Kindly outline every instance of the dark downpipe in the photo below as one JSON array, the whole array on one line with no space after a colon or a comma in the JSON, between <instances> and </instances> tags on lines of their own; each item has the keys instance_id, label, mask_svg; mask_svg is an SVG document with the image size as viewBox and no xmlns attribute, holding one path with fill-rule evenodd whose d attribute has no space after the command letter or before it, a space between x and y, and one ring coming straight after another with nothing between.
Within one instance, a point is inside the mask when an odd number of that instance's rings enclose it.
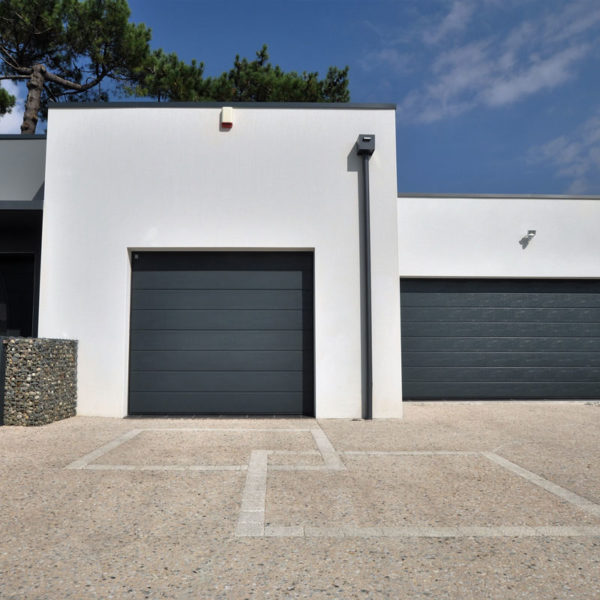
<instances>
[{"instance_id":1,"label":"dark downpipe","mask_svg":"<svg viewBox=\"0 0 600 600\"><path fill-rule=\"evenodd\" d=\"M364 214L363 241L365 273L365 309L364 313L366 338L366 363L365 368L366 390L366 400L363 410L363 418L368 420L372 419L372 392L373 388L372 367L372 330L371 307L371 260L370 237L370 197L369 174L369 160L375 149L375 134L360 134L357 141L357 154L362 157Z\"/></svg>"}]
</instances>

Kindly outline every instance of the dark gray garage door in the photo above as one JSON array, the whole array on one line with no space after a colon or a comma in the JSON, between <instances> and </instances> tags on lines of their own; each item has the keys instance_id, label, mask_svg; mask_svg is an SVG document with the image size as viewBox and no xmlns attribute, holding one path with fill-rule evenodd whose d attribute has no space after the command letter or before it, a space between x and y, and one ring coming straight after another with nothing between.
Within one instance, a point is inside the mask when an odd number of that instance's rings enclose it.
<instances>
[{"instance_id":1,"label":"dark gray garage door","mask_svg":"<svg viewBox=\"0 0 600 600\"><path fill-rule=\"evenodd\" d=\"M401 279L402 350L403 395L405 399L570 399L600 397L600 282L588 280L527 280Z\"/></svg>"},{"instance_id":2,"label":"dark gray garage door","mask_svg":"<svg viewBox=\"0 0 600 600\"><path fill-rule=\"evenodd\" d=\"M219 252L147 252L133 254L132 275L129 414L253 414L314 415L313 318L313 253Z\"/></svg>"}]
</instances>

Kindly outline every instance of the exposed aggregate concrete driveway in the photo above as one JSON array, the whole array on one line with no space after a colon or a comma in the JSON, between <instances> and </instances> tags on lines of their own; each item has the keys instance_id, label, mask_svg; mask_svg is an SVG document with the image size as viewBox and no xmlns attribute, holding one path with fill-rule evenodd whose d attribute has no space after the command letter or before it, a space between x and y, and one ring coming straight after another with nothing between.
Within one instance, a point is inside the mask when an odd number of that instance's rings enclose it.
<instances>
[{"instance_id":1,"label":"exposed aggregate concrete driveway","mask_svg":"<svg viewBox=\"0 0 600 600\"><path fill-rule=\"evenodd\" d=\"M123 598L479 598L600 598L600 406L596 403L406 403L404 420L372 421L285 419L117 419L78 417L39 428L0 427L0 599Z\"/></svg>"}]
</instances>

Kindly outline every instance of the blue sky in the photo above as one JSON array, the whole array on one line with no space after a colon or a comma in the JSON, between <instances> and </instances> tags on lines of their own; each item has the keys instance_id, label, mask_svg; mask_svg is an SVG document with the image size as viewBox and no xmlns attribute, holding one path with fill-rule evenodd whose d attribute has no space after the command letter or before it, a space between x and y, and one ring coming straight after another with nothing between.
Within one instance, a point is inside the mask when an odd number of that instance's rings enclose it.
<instances>
[{"instance_id":1,"label":"blue sky","mask_svg":"<svg viewBox=\"0 0 600 600\"><path fill-rule=\"evenodd\" d=\"M328 65L350 66L351 99L355 102L389 102L397 104L398 192L407 193L600 194L600 2L596 0L359 0L129 0L133 21L146 23L153 30L153 46L176 52L183 60L197 59L205 63L207 74L217 74L231 67L235 53L251 58L264 42L268 45L272 61L287 70L326 72ZM19 114L0 120L0 130L18 131Z\"/></svg>"}]
</instances>

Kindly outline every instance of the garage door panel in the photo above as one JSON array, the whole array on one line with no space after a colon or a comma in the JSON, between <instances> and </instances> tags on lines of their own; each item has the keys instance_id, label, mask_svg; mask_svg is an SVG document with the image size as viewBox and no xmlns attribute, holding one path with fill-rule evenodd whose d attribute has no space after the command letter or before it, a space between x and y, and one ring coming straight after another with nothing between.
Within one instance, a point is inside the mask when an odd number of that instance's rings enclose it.
<instances>
[{"instance_id":1,"label":"garage door panel","mask_svg":"<svg viewBox=\"0 0 600 600\"><path fill-rule=\"evenodd\" d=\"M600 293L589 292L578 293L546 293L500 292L496 293L476 292L448 292L444 293L434 292L415 292L408 294L404 299L403 307L463 307L494 308L529 308L533 307L544 308L600 308Z\"/></svg>"},{"instance_id":2,"label":"garage door panel","mask_svg":"<svg viewBox=\"0 0 600 600\"><path fill-rule=\"evenodd\" d=\"M531 337L527 338L517 337L421 337L411 337L403 335L402 340L402 353L444 351L452 353L473 352L492 352L497 351L520 352L534 351L545 352L573 352L577 351L595 353L600 353L600 337Z\"/></svg>"},{"instance_id":3,"label":"garage door panel","mask_svg":"<svg viewBox=\"0 0 600 600\"><path fill-rule=\"evenodd\" d=\"M309 329L293 331L286 330L282 331L184 331L170 331L162 330L132 331L131 338L131 350L258 350L272 350L276 351L301 350L306 347L312 348L313 342L313 332Z\"/></svg>"},{"instance_id":4,"label":"garage door panel","mask_svg":"<svg viewBox=\"0 0 600 600\"><path fill-rule=\"evenodd\" d=\"M201 289L219 290L223 289L228 290L239 289L243 290L262 289L289 289L300 290L305 288L303 274L297 271L233 271L146 271L136 272L133 282L133 290L156 289L196 290Z\"/></svg>"},{"instance_id":5,"label":"garage door panel","mask_svg":"<svg viewBox=\"0 0 600 600\"><path fill-rule=\"evenodd\" d=\"M131 351L131 363L132 371L157 370L169 371L222 370L272 371L285 370L300 370L304 368L312 369L313 361L312 353L305 351L262 351L218 350L200 351L168 350L146 351Z\"/></svg>"},{"instance_id":6,"label":"garage door panel","mask_svg":"<svg viewBox=\"0 0 600 600\"><path fill-rule=\"evenodd\" d=\"M147 251L139 253L134 251L133 262L135 272L149 271L153 272L168 271L239 271L246 272L254 270L271 271L288 271L293 270L308 271L312 270L312 254L308 252L288 251L274 252L252 251L225 251L219 252L201 251L197 252L163 251Z\"/></svg>"},{"instance_id":7,"label":"garage door panel","mask_svg":"<svg viewBox=\"0 0 600 600\"><path fill-rule=\"evenodd\" d=\"M304 290L181 290L144 290L137 291L133 299L132 306L133 310L142 309L159 309L163 310L176 309L285 309L306 310L312 308L312 292Z\"/></svg>"},{"instance_id":8,"label":"garage door panel","mask_svg":"<svg viewBox=\"0 0 600 600\"><path fill-rule=\"evenodd\" d=\"M454 400L535 399L577 399L596 398L598 394L598 382L581 383L565 382L537 382L534 389L530 383L506 382L462 382L458 383L438 382L415 382L410 384L410 398L425 400L432 400L441 399Z\"/></svg>"},{"instance_id":9,"label":"garage door panel","mask_svg":"<svg viewBox=\"0 0 600 600\"><path fill-rule=\"evenodd\" d=\"M451 367L405 367L403 371L403 378L404 382L419 381L456 382L475 382L480 381L489 382L518 381L525 380L532 383L537 382L546 382L550 380L556 380L566 382L600 382L600 368L568 367L459 367L453 366Z\"/></svg>"},{"instance_id":10,"label":"garage door panel","mask_svg":"<svg viewBox=\"0 0 600 600\"><path fill-rule=\"evenodd\" d=\"M404 397L417 399L436 398L597 398L600 394L600 282L596 280L525 280L401 279L401 294L403 382Z\"/></svg>"},{"instance_id":11,"label":"garage door panel","mask_svg":"<svg viewBox=\"0 0 600 600\"><path fill-rule=\"evenodd\" d=\"M136 310L132 312L131 323L133 331L146 329L157 330L296 330L311 327L311 319L307 311L297 310Z\"/></svg>"},{"instance_id":12,"label":"garage door panel","mask_svg":"<svg viewBox=\"0 0 600 600\"><path fill-rule=\"evenodd\" d=\"M403 364L408 367L486 367L544 367L552 364L558 367L600 367L600 353L584 352L466 352L458 354L454 352L431 351L429 352L406 352L403 356Z\"/></svg>"},{"instance_id":13,"label":"garage door panel","mask_svg":"<svg viewBox=\"0 0 600 600\"><path fill-rule=\"evenodd\" d=\"M129 414L293 414L314 415L313 284L313 256L308 252L138 252L132 256L132 274Z\"/></svg>"},{"instance_id":14,"label":"garage door panel","mask_svg":"<svg viewBox=\"0 0 600 600\"><path fill-rule=\"evenodd\" d=\"M490 323L508 323L512 324L523 323L580 323L587 322L592 324L600 322L600 308L524 308L492 307L488 308L472 307L405 307L405 317L411 321L430 322L451 321L457 323L465 322Z\"/></svg>"},{"instance_id":15,"label":"garage door panel","mask_svg":"<svg viewBox=\"0 0 600 600\"><path fill-rule=\"evenodd\" d=\"M132 392L152 391L195 392L202 391L207 392L216 391L236 392L287 391L298 392L306 389L306 382L302 371L271 371L263 372L241 371L199 371L191 372L183 371L179 372L167 371L132 371L130 375L130 388Z\"/></svg>"},{"instance_id":16,"label":"garage door panel","mask_svg":"<svg viewBox=\"0 0 600 600\"><path fill-rule=\"evenodd\" d=\"M303 392L282 392L262 391L259 392L132 392L130 398L132 405L137 406L143 405L145 410L144 414L150 413L157 414L197 414L198 406L202 406L202 413L218 415L225 414L247 414L249 405L261 407L252 414L274 415L298 415L298 406L303 404Z\"/></svg>"},{"instance_id":17,"label":"garage door panel","mask_svg":"<svg viewBox=\"0 0 600 600\"><path fill-rule=\"evenodd\" d=\"M402 291L410 294L422 292L428 294L436 293L449 294L470 294L479 295L492 294L498 296L504 294L508 295L525 294L542 294L552 296L557 294L594 295L600 295L598 281L591 279L488 279L484 278L476 279L451 278L445 279L411 278L402 278Z\"/></svg>"},{"instance_id":18,"label":"garage door panel","mask_svg":"<svg viewBox=\"0 0 600 600\"><path fill-rule=\"evenodd\" d=\"M514 337L517 332L524 337L600 337L600 323L586 323L584 327L576 323L519 323L518 328L513 324L509 323L445 322L403 322L402 327L403 334L409 336L460 337Z\"/></svg>"}]
</instances>

